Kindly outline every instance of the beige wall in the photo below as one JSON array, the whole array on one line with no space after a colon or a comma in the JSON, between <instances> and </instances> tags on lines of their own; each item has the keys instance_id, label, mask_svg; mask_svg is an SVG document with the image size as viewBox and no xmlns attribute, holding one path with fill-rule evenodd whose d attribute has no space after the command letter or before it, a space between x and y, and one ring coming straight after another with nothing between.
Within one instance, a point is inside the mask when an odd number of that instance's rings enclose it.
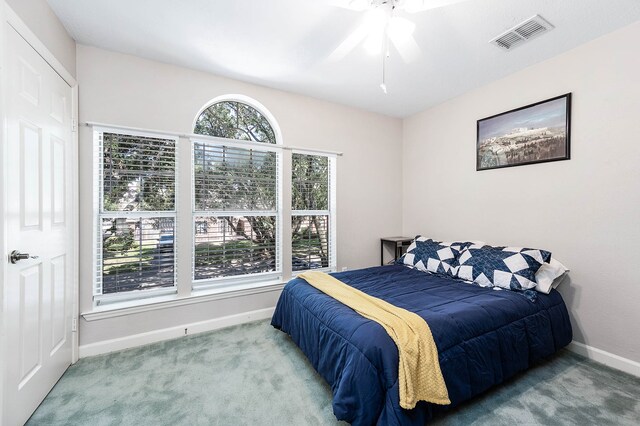
<instances>
[{"instance_id":1,"label":"beige wall","mask_svg":"<svg viewBox=\"0 0 640 426\"><path fill-rule=\"evenodd\" d=\"M76 43L69 35L64 27L45 0L6 0L6 2L13 10L25 23L30 29L61 63L72 76L76 77Z\"/></svg>"},{"instance_id":2,"label":"beige wall","mask_svg":"<svg viewBox=\"0 0 640 426\"><path fill-rule=\"evenodd\" d=\"M401 230L401 157L402 121L307 97L266 88L187 69L85 46L77 46L77 70L80 93L80 122L90 121L190 133L195 116L201 108L213 98L224 94L240 94L248 96L263 104L279 122L285 144L344 152L344 156L338 158L337 185L338 267L358 268L379 264L379 237L398 234ZM80 339L81 345L217 317L274 306L279 292L272 292L234 299L228 299L91 322L81 320ZM80 261L81 311L91 310L91 283L93 271L91 256L92 210L92 140L89 128L82 128L80 136L80 210L81 222ZM182 194L189 194L189 187L181 188ZM180 153L189 155L188 147Z\"/></svg>"},{"instance_id":3,"label":"beige wall","mask_svg":"<svg viewBox=\"0 0 640 426\"><path fill-rule=\"evenodd\" d=\"M406 119L404 123L403 156L403 231L410 236L419 233L444 239L478 239L497 244L522 245L551 250L555 257L571 268L571 280L559 287L571 313L575 340L635 361L640 361L640 341L637 337L640 324L640 277L637 266L640 255L640 59L638 52L640 22ZM568 92L573 92L571 150L571 160L480 172L475 171L476 120Z\"/></svg>"}]
</instances>

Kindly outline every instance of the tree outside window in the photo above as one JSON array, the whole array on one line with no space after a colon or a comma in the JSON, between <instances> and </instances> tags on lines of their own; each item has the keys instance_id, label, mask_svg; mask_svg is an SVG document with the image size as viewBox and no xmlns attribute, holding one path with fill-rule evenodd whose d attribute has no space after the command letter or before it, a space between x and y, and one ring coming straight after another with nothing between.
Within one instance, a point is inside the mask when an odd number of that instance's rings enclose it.
<instances>
[{"instance_id":1,"label":"tree outside window","mask_svg":"<svg viewBox=\"0 0 640 426\"><path fill-rule=\"evenodd\" d=\"M195 240L194 279L198 280L231 276L272 272L277 270L278 246L277 242L278 228L277 218L278 194L277 178L279 153L254 147L246 147L214 143L204 140L194 142L193 149L194 184L194 221L207 223L207 233L198 234ZM213 104L203 111L196 121L194 133L223 138L272 144L276 144L275 132L269 122L258 110L244 103L233 101L224 101ZM230 216L227 212L237 213ZM217 226L221 222L225 226Z\"/></svg>"}]
</instances>

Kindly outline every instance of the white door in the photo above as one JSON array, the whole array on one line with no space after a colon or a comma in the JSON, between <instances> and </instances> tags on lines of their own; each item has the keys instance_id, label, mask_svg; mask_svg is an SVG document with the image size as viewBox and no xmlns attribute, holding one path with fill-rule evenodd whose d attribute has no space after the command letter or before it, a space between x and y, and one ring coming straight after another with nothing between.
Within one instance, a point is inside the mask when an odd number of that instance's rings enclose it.
<instances>
[{"instance_id":1,"label":"white door","mask_svg":"<svg viewBox=\"0 0 640 426\"><path fill-rule=\"evenodd\" d=\"M5 46L4 68L5 114L7 127L5 152L6 234L6 279L4 285L5 302L4 306L5 358L3 385L3 425L21 425L27 420L71 363L72 351L71 329L73 282L73 226L72 222L73 172L71 115L72 89L10 25L4 25ZM14 250L38 257L9 262L9 253Z\"/></svg>"}]
</instances>

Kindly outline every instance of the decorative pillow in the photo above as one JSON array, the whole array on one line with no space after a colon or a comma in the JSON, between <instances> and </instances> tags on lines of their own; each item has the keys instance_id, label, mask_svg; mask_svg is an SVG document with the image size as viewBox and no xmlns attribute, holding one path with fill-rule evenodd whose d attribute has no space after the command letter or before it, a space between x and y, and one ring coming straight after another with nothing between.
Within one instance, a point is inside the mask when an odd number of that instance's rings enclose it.
<instances>
[{"instance_id":1,"label":"decorative pillow","mask_svg":"<svg viewBox=\"0 0 640 426\"><path fill-rule=\"evenodd\" d=\"M526 248L481 246L472 245L463 249L454 268L457 272L458 278L473 282L484 287L498 287L515 290L531 289L536 287L536 273L544 263L549 263L552 254L548 251Z\"/></svg>"},{"instance_id":2,"label":"decorative pillow","mask_svg":"<svg viewBox=\"0 0 640 426\"><path fill-rule=\"evenodd\" d=\"M549 294L552 288L556 288L562 281L569 270L561 263L552 257L549 263L544 263L536 273L535 276L537 284L535 289L539 292L546 294Z\"/></svg>"},{"instance_id":3,"label":"decorative pillow","mask_svg":"<svg viewBox=\"0 0 640 426\"><path fill-rule=\"evenodd\" d=\"M455 269L452 269L462 249L466 247L469 243L452 242L452 243L435 241L421 236L416 237L403 256L397 262L414 267L419 270L432 273L450 276L455 276Z\"/></svg>"}]
</instances>

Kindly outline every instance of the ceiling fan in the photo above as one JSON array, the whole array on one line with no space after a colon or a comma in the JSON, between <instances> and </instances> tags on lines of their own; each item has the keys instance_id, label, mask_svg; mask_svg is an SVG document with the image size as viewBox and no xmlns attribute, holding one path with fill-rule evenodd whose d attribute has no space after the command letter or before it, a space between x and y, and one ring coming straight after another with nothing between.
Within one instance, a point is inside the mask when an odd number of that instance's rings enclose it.
<instances>
[{"instance_id":1,"label":"ceiling fan","mask_svg":"<svg viewBox=\"0 0 640 426\"><path fill-rule=\"evenodd\" d=\"M329 0L332 5L351 10L364 13L360 23L329 56L329 61L337 61L343 58L353 50L361 43L367 52L373 55L383 54L382 82L380 86L384 93L388 93L385 82L385 60L389 55L390 44L394 47L404 62L409 63L415 60L420 54L420 49L413 35L415 24L410 20L397 15L397 11L403 11L409 13L414 13L446 6L468 0Z\"/></svg>"}]
</instances>

